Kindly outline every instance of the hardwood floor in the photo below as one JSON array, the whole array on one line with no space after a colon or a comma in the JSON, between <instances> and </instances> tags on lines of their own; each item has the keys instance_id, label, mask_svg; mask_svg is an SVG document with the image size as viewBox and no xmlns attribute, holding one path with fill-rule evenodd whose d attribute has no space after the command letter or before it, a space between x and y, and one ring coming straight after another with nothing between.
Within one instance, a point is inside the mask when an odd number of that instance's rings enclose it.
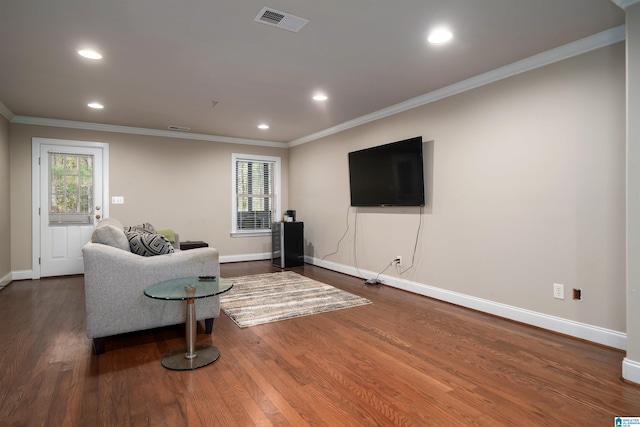
<instances>
[{"instance_id":1,"label":"hardwood floor","mask_svg":"<svg viewBox=\"0 0 640 427\"><path fill-rule=\"evenodd\" d=\"M84 297L82 276L14 282L0 292L0 426L179 426L470 426L542 426L613 425L614 416L640 416L640 387L620 380L623 352L544 331L383 286L365 286L362 280L309 265L292 270L372 300L370 305L242 329L222 313L215 323L212 337L199 333L198 342L213 342L222 352L218 362L196 371L175 372L164 369L159 362L163 354L184 344L183 326L178 326L124 335L106 340L106 354L95 356L84 334ZM278 271L266 261L221 265L223 277Z\"/></svg>"}]
</instances>

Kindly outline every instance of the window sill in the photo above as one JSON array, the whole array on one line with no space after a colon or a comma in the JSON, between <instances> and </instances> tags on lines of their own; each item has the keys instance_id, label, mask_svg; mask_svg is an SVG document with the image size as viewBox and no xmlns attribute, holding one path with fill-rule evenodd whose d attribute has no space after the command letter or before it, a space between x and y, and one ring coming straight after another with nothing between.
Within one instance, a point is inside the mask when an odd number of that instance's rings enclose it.
<instances>
[{"instance_id":1,"label":"window sill","mask_svg":"<svg viewBox=\"0 0 640 427\"><path fill-rule=\"evenodd\" d=\"M261 230L259 231L239 231L231 232L231 237L260 237L271 236L271 230Z\"/></svg>"}]
</instances>

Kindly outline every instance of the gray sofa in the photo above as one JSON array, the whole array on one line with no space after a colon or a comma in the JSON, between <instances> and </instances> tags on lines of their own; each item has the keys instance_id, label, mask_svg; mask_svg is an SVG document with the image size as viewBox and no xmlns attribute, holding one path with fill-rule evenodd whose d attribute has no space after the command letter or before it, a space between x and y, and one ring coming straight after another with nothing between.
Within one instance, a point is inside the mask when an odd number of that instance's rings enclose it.
<instances>
[{"instance_id":1,"label":"gray sofa","mask_svg":"<svg viewBox=\"0 0 640 427\"><path fill-rule=\"evenodd\" d=\"M153 284L166 280L182 277L195 277L205 275L219 276L219 255L217 249L207 247L153 256L141 256L130 251L128 241L121 225L116 219L103 219L97 226L91 240L83 247L86 314L86 336L93 341L94 352L99 355L105 351L105 338L114 335L159 327L184 323L186 314L186 304L182 301L164 301L146 297L143 293L144 289ZM214 319L220 315L219 296L195 300L197 320L205 320L205 331L211 333Z\"/></svg>"}]
</instances>

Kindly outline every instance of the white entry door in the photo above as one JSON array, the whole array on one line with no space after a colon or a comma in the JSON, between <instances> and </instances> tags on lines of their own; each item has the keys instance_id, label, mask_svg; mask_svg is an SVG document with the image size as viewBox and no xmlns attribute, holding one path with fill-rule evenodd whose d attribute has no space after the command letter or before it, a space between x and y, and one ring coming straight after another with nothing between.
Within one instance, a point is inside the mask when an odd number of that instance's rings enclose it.
<instances>
[{"instance_id":1,"label":"white entry door","mask_svg":"<svg viewBox=\"0 0 640 427\"><path fill-rule=\"evenodd\" d=\"M41 143L39 149L39 256L40 277L80 274L84 272L82 253L82 248L90 238L96 223L105 215L105 190L104 151L103 147L66 145L63 140L61 145Z\"/></svg>"}]
</instances>

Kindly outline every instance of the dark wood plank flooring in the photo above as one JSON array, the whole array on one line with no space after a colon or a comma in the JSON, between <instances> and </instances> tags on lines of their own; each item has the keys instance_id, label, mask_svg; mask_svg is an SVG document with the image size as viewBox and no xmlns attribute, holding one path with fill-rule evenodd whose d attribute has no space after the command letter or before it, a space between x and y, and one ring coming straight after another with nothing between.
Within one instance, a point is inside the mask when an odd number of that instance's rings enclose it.
<instances>
[{"instance_id":1,"label":"dark wood plank flooring","mask_svg":"<svg viewBox=\"0 0 640 427\"><path fill-rule=\"evenodd\" d=\"M183 326L170 327L119 336L106 340L106 354L95 356L84 333L84 297L82 276L14 282L0 292L0 425L5 426L466 426L612 426L614 416L640 416L640 387L620 380L623 352L537 329L383 286L367 286L361 280L309 265L292 270L372 300L370 305L242 329L222 313L215 323L212 337L199 333L198 342L212 342L223 354L216 363L196 371L176 372L164 369L159 362L163 354L184 344ZM278 271L266 261L221 265L222 277Z\"/></svg>"}]
</instances>

